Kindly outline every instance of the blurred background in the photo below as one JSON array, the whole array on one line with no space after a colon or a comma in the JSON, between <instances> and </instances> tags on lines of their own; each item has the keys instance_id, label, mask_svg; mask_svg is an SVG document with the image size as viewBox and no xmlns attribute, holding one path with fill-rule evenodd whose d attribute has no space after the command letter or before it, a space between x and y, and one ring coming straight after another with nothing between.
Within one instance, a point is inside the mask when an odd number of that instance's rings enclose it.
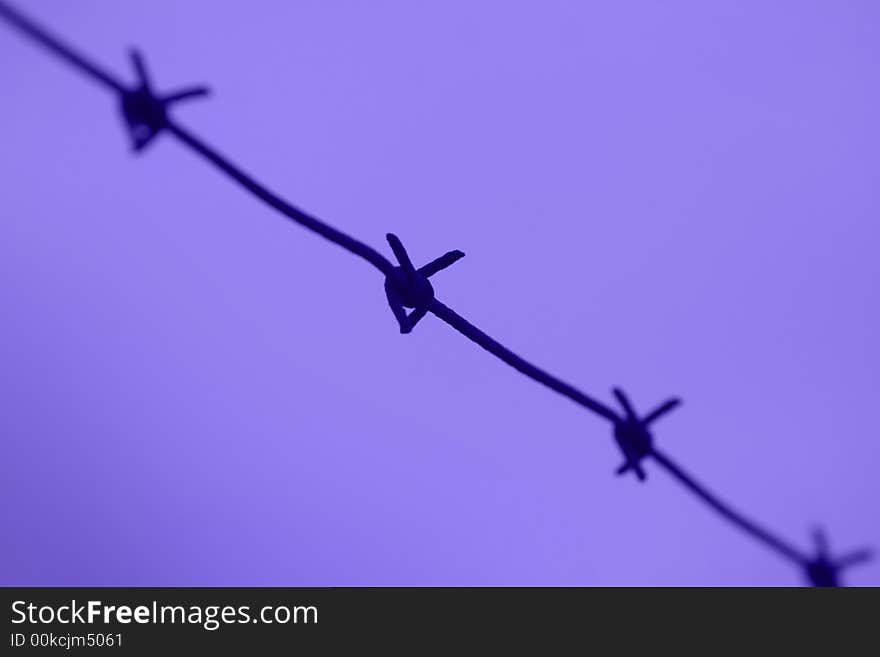
<instances>
[{"instance_id":1,"label":"blurred background","mask_svg":"<svg viewBox=\"0 0 880 657\"><path fill-rule=\"evenodd\" d=\"M135 81L125 49L141 47L159 92L207 82L215 96L175 109L175 117L289 200L390 255L384 233L397 232L418 266L455 247L468 257L433 279L438 297L501 342L608 404L611 386L624 386L642 412L675 394L686 404L656 425L656 442L737 507L807 551L811 527L823 524L835 550L880 545L877 413L880 384L878 222L880 170L880 7L874 2L717 1L537 2L274 1L121 3L97 0L19 0L18 6L117 75ZM612 475L621 459L607 423L511 370L431 316L401 337L375 270L266 208L165 134L139 156L132 155L115 98L0 22L0 180L0 405L2 585L799 585L803 573L725 523L649 462L647 483ZM877 560L845 574L848 585L880 585Z\"/></svg>"}]
</instances>

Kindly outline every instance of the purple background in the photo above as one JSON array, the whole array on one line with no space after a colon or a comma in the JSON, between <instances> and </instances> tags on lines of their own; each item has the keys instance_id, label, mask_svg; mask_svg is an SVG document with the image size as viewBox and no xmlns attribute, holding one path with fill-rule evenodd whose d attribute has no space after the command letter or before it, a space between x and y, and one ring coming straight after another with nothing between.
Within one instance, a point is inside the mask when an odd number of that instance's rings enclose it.
<instances>
[{"instance_id":1,"label":"purple background","mask_svg":"<svg viewBox=\"0 0 880 657\"><path fill-rule=\"evenodd\" d=\"M468 257L434 279L438 297L507 345L579 387L610 402L610 386L623 384L643 411L674 394L686 405L657 425L657 442L731 502L806 550L811 525L825 522L835 549L880 545L878 462L878 224L880 7L874 2L329 2L120 2L33 0L19 5L111 70L132 80L124 48L142 46L160 91L206 81L216 97L176 110L178 119L297 204L388 253L383 234L397 231L418 264L456 247ZM113 98L0 24L2 106L0 269L2 444L0 582L7 585L800 585L802 573L724 523L650 464L647 485L611 475L620 461L607 424L521 376L431 317L401 337L384 298L381 277L361 261L277 216L165 135L140 158L132 157ZM878 561L847 574L849 584L880 585Z\"/></svg>"}]
</instances>

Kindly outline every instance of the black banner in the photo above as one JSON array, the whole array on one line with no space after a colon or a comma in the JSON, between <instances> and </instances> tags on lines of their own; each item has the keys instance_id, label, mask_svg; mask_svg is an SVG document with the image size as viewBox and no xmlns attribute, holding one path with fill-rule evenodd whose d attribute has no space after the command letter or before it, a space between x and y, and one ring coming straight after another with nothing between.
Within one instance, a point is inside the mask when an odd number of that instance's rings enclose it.
<instances>
[{"instance_id":1,"label":"black banner","mask_svg":"<svg viewBox=\"0 0 880 657\"><path fill-rule=\"evenodd\" d=\"M477 642L496 647L537 640L542 644L561 642L582 651L605 653L607 648L622 649L695 646L710 649L737 644L766 648L773 639L789 650L799 644L815 649L824 639L838 651L846 644L869 646L877 641L870 631L876 619L878 589L733 589L413 588L3 588L5 629L3 654L53 651L105 654L151 654L214 650L243 654L254 651L307 650L322 653L354 647L362 649L401 648L417 653L442 645L465 649Z\"/></svg>"}]
</instances>

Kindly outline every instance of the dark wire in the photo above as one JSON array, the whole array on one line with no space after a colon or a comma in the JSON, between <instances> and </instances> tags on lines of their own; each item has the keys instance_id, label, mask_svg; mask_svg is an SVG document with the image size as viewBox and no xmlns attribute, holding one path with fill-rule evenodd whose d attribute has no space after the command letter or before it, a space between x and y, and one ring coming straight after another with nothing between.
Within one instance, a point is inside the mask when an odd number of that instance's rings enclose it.
<instances>
[{"instance_id":1,"label":"dark wire","mask_svg":"<svg viewBox=\"0 0 880 657\"><path fill-rule=\"evenodd\" d=\"M122 93L126 91L125 86L109 74L71 49L49 33L4 2L0 2L0 15L17 28L28 35L90 78L115 91Z\"/></svg>"},{"instance_id":2,"label":"dark wire","mask_svg":"<svg viewBox=\"0 0 880 657\"><path fill-rule=\"evenodd\" d=\"M397 269L390 261L374 249L299 209L273 193L219 153L172 120L168 119L162 127L265 203L293 221L366 260L387 277ZM729 522L782 556L807 569L828 567L827 577L836 584L837 569L866 560L869 552L859 551L834 563L822 561L822 549L819 558L809 557L736 511L688 474L665 454L652 447L646 453L673 477ZM532 364L508 349L473 325L434 297L426 309L470 340L526 376L560 394L610 422L618 429L623 420L612 409ZM131 90L6 3L0 0L0 16L87 76L121 95L129 94ZM815 584L817 579L810 573L811 578Z\"/></svg>"}]
</instances>

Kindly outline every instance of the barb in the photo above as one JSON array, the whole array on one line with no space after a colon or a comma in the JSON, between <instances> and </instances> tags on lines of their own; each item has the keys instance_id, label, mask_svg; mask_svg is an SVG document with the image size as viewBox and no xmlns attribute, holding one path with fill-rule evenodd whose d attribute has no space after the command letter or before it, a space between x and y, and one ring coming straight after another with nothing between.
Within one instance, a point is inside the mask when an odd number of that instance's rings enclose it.
<instances>
[{"instance_id":1,"label":"barb","mask_svg":"<svg viewBox=\"0 0 880 657\"><path fill-rule=\"evenodd\" d=\"M668 400L644 417L640 419L626 394L619 387L611 390L624 411L623 415L618 417L614 423L614 437L624 456L625 462L615 471L618 476L632 470L640 481L645 481L647 477L640 463L653 452L653 437L649 429L652 423L681 404L681 400L676 398Z\"/></svg>"},{"instance_id":2,"label":"barb","mask_svg":"<svg viewBox=\"0 0 880 657\"><path fill-rule=\"evenodd\" d=\"M391 233L387 238L398 264L394 265L376 250L301 210L274 193L171 118L167 112L174 103L207 95L206 87L191 87L160 96L155 94L143 58L135 50L130 54L139 84L129 88L5 2L0 0L0 17L68 63L81 73L118 94L134 151L141 152L160 132L166 132L219 169L235 182L287 218L369 262L385 276L386 297L402 333L408 333L429 312L473 342L526 376L576 403L612 424L614 438L624 457L624 462L617 470L618 476L632 470L641 482L647 478L641 463L651 457L675 479L726 520L774 551L803 569L808 581L815 586L838 586L840 571L871 559L871 551L862 549L834 559L829 556L825 536L819 529L814 533L815 553L809 557L731 507L655 447L650 426L681 403L677 398L669 399L640 419L625 392L615 387L612 392L623 410L621 414L519 356L473 325L437 299L429 279L464 256L460 250L449 251L420 268L415 268L400 240Z\"/></svg>"},{"instance_id":3,"label":"barb","mask_svg":"<svg viewBox=\"0 0 880 657\"><path fill-rule=\"evenodd\" d=\"M450 266L465 255L459 250L447 252L416 271L405 249L397 236L389 233L386 237L399 264L386 275L385 288L387 298L393 313L399 324L401 333L409 333L418 322L429 311L431 303L434 299L434 290L428 279L436 273ZM413 308L408 316L404 308Z\"/></svg>"},{"instance_id":4,"label":"barb","mask_svg":"<svg viewBox=\"0 0 880 657\"><path fill-rule=\"evenodd\" d=\"M366 260L386 276L393 270L393 265L383 256L372 248L304 212L270 191L215 150L176 123L169 121L167 131L209 161L235 181L268 205L296 223L316 233L356 255Z\"/></svg>"},{"instance_id":5,"label":"barb","mask_svg":"<svg viewBox=\"0 0 880 657\"><path fill-rule=\"evenodd\" d=\"M121 95L121 109L129 130L134 150L138 152L142 150L162 131L170 125L168 110L171 105L178 102L208 95L210 91L205 87L192 87L163 96L157 96L152 89L145 62L137 50L131 50L130 55L139 83L137 87L123 91Z\"/></svg>"},{"instance_id":6,"label":"barb","mask_svg":"<svg viewBox=\"0 0 880 657\"><path fill-rule=\"evenodd\" d=\"M0 16L68 63L81 73L118 94L134 150L141 151L164 129L211 162L243 187L288 218L365 259L386 275L393 269L391 263L375 250L311 216L270 191L181 126L173 122L167 113L169 106L180 101L208 95L206 87L192 87L160 97L154 94L143 58L136 50L130 53L138 80L138 86L130 88L79 53L13 7L4 0L0 0Z\"/></svg>"}]
</instances>

